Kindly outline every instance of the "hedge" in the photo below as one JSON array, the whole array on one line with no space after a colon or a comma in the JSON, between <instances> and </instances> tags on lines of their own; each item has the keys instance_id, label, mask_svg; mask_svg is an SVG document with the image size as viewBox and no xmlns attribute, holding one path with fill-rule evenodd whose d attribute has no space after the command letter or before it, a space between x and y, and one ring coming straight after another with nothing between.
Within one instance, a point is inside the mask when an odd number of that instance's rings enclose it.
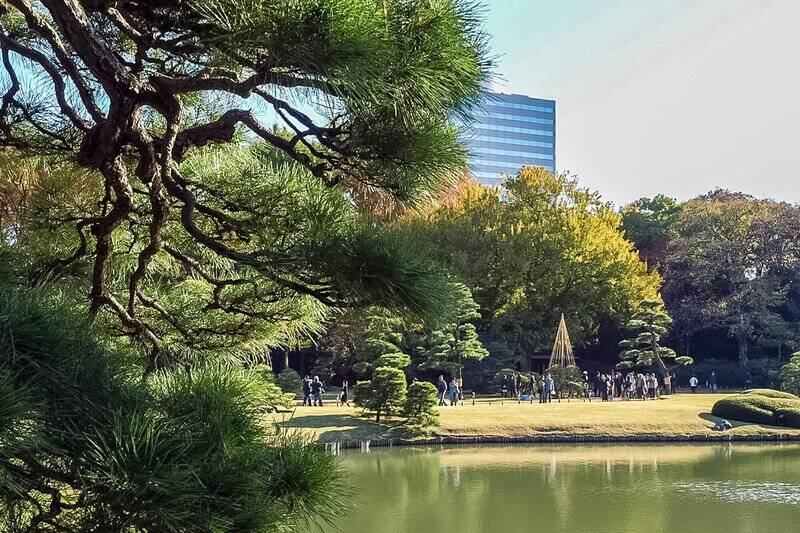
<instances>
[{"instance_id":1,"label":"hedge","mask_svg":"<svg viewBox=\"0 0 800 533\"><path fill-rule=\"evenodd\" d=\"M770 425L777 425L800 428L800 397L768 389L753 389L740 394L724 398L716 402L712 409L712 414L724 418L742 422Z\"/></svg>"},{"instance_id":2,"label":"hedge","mask_svg":"<svg viewBox=\"0 0 800 533\"><path fill-rule=\"evenodd\" d=\"M757 388L755 389L750 389L746 390L741 394L755 394L771 398L790 399L800 400L800 397L793 394L787 392L770 389Z\"/></svg>"}]
</instances>

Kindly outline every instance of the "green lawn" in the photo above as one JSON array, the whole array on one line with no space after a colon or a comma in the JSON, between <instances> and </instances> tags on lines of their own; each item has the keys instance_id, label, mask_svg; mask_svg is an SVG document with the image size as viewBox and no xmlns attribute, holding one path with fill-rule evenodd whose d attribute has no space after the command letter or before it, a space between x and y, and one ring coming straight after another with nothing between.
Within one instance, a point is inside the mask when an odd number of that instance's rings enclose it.
<instances>
[{"instance_id":1,"label":"green lawn","mask_svg":"<svg viewBox=\"0 0 800 533\"><path fill-rule=\"evenodd\" d=\"M460 436L495 436L576 435L599 436L664 435L668 436L716 434L713 428L715 419L710 413L712 404L725 394L677 394L658 401L645 401L583 402L579 400L556 402L544 405L522 402L479 399L474 406L470 399L458 407L440 407L441 425L434 430L437 435ZM271 419L286 427L299 429L324 442L373 439L389 435L395 422L376 424L373 418L361 416L359 409L330 405L323 407L297 407L294 412L270 415ZM735 427L725 433L744 435L775 433L789 433L800 435L800 430L734 423Z\"/></svg>"}]
</instances>

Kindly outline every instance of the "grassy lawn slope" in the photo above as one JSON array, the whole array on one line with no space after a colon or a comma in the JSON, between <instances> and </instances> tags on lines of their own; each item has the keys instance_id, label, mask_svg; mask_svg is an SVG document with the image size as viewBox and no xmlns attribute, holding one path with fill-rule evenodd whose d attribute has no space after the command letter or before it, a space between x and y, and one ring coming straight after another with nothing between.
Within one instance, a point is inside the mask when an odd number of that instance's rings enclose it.
<instances>
[{"instance_id":1,"label":"grassy lawn slope","mask_svg":"<svg viewBox=\"0 0 800 533\"><path fill-rule=\"evenodd\" d=\"M677 394L658 401L625 401L603 402L595 399L590 403L577 400L557 402L545 405L494 400L478 400L474 406L469 399L461 406L440 408L440 427L433 429L434 435L503 437L524 436L567 436L571 435L608 437L710 435L719 434L713 428L717 419L711 413L712 405L725 394ZM294 413L271 414L271 419L286 427L299 429L312 435L321 442L330 442L375 439L389 435L393 422L377 424L373 418L360 416L359 409L331 405L323 407L297 407ZM800 430L733 422L734 428L724 433L739 435L762 435L780 433L800 436Z\"/></svg>"}]
</instances>

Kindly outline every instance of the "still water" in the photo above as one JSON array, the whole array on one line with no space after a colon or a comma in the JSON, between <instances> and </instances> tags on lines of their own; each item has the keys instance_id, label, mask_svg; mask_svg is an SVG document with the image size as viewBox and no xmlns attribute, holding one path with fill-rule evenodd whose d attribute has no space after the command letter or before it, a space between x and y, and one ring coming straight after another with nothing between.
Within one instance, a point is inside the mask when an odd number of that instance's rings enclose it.
<instances>
[{"instance_id":1,"label":"still water","mask_svg":"<svg viewBox=\"0 0 800 533\"><path fill-rule=\"evenodd\" d=\"M348 452L341 455L354 509L337 526L346 533L407 532L417 533L616 532L758 532L800 532L800 444L709 444L705 445L536 445L405 448L374 448L368 453Z\"/></svg>"}]
</instances>

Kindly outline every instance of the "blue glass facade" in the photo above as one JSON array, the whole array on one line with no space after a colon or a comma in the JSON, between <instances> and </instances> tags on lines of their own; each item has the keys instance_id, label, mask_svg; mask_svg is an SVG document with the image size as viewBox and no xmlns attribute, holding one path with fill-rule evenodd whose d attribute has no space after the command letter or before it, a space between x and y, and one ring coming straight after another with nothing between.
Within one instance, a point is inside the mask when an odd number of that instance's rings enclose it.
<instances>
[{"instance_id":1,"label":"blue glass facade","mask_svg":"<svg viewBox=\"0 0 800 533\"><path fill-rule=\"evenodd\" d=\"M489 93L480 107L475 113L474 122L465 129L465 140L470 150L470 169L473 176L482 183L488 185L498 185L501 181L501 174L514 175L524 165L541 166L555 173L556 163L555 158L556 122L555 101L532 98L522 95L494 93Z\"/></svg>"}]
</instances>

